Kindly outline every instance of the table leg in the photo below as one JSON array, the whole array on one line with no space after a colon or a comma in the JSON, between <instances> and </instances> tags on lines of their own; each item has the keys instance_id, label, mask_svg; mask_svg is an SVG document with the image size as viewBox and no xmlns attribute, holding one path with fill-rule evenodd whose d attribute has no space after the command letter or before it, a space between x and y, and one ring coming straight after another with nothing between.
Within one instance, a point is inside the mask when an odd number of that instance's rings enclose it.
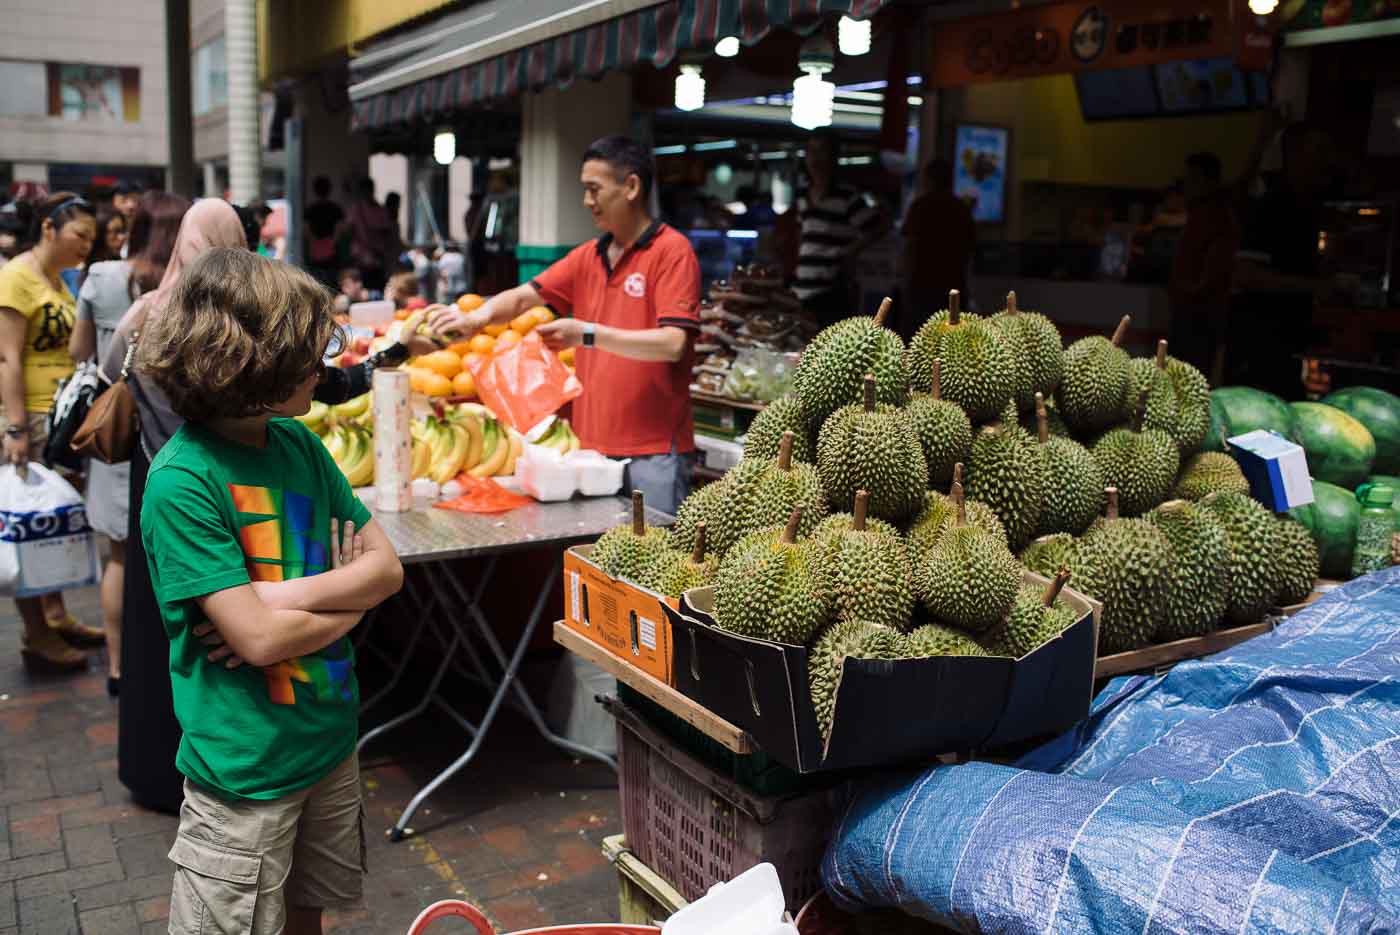
<instances>
[{"instance_id":1,"label":"table leg","mask_svg":"<svg viewBox=\"0 0 1400 935\"><path fill-rule=\"evenodd\" d=\"M444 649L443 656L425 693L414 707L369 731L360 738L356 748L357 752L362 751L371 740L405 723L420 714L432 704L442 680L452 665L452 661L459 649L462 639L461 634L454 628L452 637Z\"/></svg>"},{"instance_id":2,"label":"table leg","mask_svg":"<svg viewBox=\"0 0 1400 935\"><path fill-rule=\"evenodd\" d=\"M411 574L406 574L404 580L404 591L407 597L406 603L417 621L416 625L407 645L394 663L394 670L390 680L369 699L361 704L360 712L361 716L384 698L398 686L414 654L423 633L428 627L434 605L440 601L435 591L430 589L428 601L423 600ZM382 614L382 607L376 610Z\"/></svg>"}]
</instances>

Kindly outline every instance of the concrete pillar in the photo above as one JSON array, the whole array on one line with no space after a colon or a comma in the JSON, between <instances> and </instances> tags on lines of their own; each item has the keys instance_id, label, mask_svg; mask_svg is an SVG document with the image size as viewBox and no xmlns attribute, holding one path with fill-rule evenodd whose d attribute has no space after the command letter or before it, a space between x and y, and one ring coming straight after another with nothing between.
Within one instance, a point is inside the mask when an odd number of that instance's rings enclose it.
<instances>
[{"instance_id":1,"label":"concrete pillar","mask_svg":"<svg viewBox=\"0 0 1400 935\"><path fill-rule=\"evenodd\" d=\"M165 0L168 158L166 186L169 191L188 197L194 195L194 140L192 102L191 16L189 0Z\"/></svg>"},{"instance_id":2,"label":"concrete pillar","mask_svg":"<svg viewBox=\"0 0 1400 935\"><path fill-rule=\"evenodd\" d=\"M376 198L381 204L388 192L399 192L402 196L398 222L401 231L406 230L408 220L411 215L411 205L408 197L411 169L408 157L396 154L375 153L368 158L369 176L375 183Z\"/></svg>"},{"instance_id":3,"label":"concrete pillar","mask_svg":"<svg viewBox=\"0 0 1400 935\"><path fill-rule=\"evenodd\" d=\"M346 198L341 194L343 184L370 174L369 133L351 133L349 124L350 112L345 92L347 84L346 69L342 66L332 66L299 82L293 92L294 112L304 120L305 173L309 184L320 175L331 180L335 198L344 202ZM381 184L379 197L387 190Z\"/></svg>"},{"instance_id":4,"label":"concrete pillar","mask_svg":"<svg viewBox=\"0 0 1400 935\"><path fill-rule=\"evenodd\" d=\"M203 197L217 197L221 195L218 183L218 165L212 160L203 163Z\"/></svg>"},{"instance_id":5,"label":"concrete pillar","mask_svg":"<svg viewBox=\"0 0 1400 935\"><path fill-rule=\"evenodd\" d=\"M227 65L230 193L234 203L245 204L261 196L261 152L256 23L256 0L227 0L225 7L225 36Z\"/></svg>"},{"instance_id":6,"label":"concrete pillar","mask_svg":"<svg viewBox=\"0 0 1400 935\"><path fill-rule=\"evenodd\" d=\"M447 237L451 240L458 243L465 243L467 235L464 222L472 189L473 166L471 160L463 156L458 156L448 167Z\"/></svg>"},{"instance_id":7,"label":"concrete pillar","mask_svg":"<svg viewBox=\"0 0 1400 935\"><path fill-rule=\"evenodd\" d=\"M579 80L566 90L552 88L523 97L522 122L519 244L517 248L520 279L525 282L577 244L598 235L581 203L582 191L578 181L581 155L592 141L605 135L628 132L631 107L631 77L622 71L607 72L599 81Z\"/></svg>"}]
</instances>

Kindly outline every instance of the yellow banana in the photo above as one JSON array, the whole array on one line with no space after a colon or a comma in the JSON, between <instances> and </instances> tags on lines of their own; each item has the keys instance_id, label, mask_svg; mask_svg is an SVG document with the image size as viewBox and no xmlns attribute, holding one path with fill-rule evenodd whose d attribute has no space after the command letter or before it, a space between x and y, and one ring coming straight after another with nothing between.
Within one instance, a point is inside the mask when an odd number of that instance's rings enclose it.
<instances>
[{"instance_id":1,"label":"yellow banana","mask_svg":"<svg viewBox=\"0 0 1400 935\"><path fill-rule=\"evenodd\" d=\"M470 447L470 437L465 428L457 423L450 423L445 428L446 433L452 438L452 445L444 457L432 465L429 476L436 483L443 484L455 477L460 472L462 463Z\"/></svg>"},{"instance_id":2,"label":"yellow banana","mask_svg":"<svg viewBox=\"0 0 1400 935\"><path fill-rule=\"evenodd\" d=\"M510 453L510 444L499 424L493 421L487 424L485 450L482 461L469 472L471 476L480 478L494 476L504 464Z\"/></svg>"},{"instance_id":3,"label":"yellow banana","mask_svg":"<svg viewBox=\"0 0 1400 935\"><path fill-rule=\"evenodd\" d=\"M498 472L500 476L514 476L516 463L523 451L524 441L523 436L511 429L509 433L510 441L510 451L505 466Z\"/></svg>"},{"instance_id":4,"label":"yellow banana","mask_svg":"<svg viewBox=\"0 0 1400 935\"><path fill-rule=\"evenodd\" d=\"M412 444L412 459L411 474L414 479L426 477L431 464L430 459L430 448L426 441L415 439Z\"/></svg>"},{"instance_id":5,"label":"yellow banana","mask_svg":"<svg viewBox=\"0 0 1400 935\"><path fill-rule=\"evenodd\" d=\"M372 393L366 393L330 408L338 416L349 419L354 419L362 417L370 410Z\"/></svg>"},{"instance_id":6,"label":"yellow banana","mask_svg":"<svg viewBox=\"0 0 1400 935\"><path fill-rule=\"evenodd\" d=\"M580 442L576 435L574 435L570 430L567 440L567 446L564 453L571 453L579 450L580 446Z\"/></svg>"},{"instance_id":7,"label":"yellow banana","mask_svg":"<svg viewBox=\"0 0 1400 935\"><path fill-rule=\"evenodd\" d=\"M453 438L442 423L435 418L430 418L428 423L430 454L430 468L442 462L447 456L453 442Z\"/></svg>"},{"instance_id":8,"label":"yellow banana","mask_svg":"<svg viewBox=\"0 0 1400 935\"><path fill-rule=\"evenodd\" d=\"M322 440L333 461L339 464L344 452L346 438L343 425L332 425L328 433Z\"/></svg>"},{"instance_id":9,"label":"yellow banana","mask_svg":"<svg viewBox=\"0 0 1400 935\"><path fill-rule=\"evenodd\" d=\"M456 412L453 418L469 433L470 441L469 449L460 470L467 471L474 467L481 461L484 444L484 428L481 418L474 413L466 412Z\"/></svg>"},{"instance_id":10,"label":"yellow banana","mask_svg":"<svg viewBox=\"0 0 1400 935\"><path fill-rule=\"evenodd\" d=\"M309 412L301 416L296 416L297 420L311 430L319 435L324 433L326 419L330 408L325 404L318 401L312 401Z\"/></svg>"}]
</instances>

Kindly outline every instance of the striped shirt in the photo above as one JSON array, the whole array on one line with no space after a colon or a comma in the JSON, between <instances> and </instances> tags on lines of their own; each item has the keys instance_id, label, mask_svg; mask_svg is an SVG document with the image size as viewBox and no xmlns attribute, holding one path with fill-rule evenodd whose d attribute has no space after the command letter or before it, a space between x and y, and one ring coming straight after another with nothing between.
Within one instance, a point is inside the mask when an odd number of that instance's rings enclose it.
<instances>
[{"instance_id":1,"label":"striped shirt","mask_svg":"<svg viewBox=\"0 0 1400 935\"><path fill-rule=\"evenodd\" d=\"M797 271L794 289L799 299L804 301L832 288L839 277L845 250L863 235L871 233L879 224L879 211L868 205L863 197L853 188L838 185L817 201L804 200L802 208L801 238Z\"/></svg>"}]
</instances>

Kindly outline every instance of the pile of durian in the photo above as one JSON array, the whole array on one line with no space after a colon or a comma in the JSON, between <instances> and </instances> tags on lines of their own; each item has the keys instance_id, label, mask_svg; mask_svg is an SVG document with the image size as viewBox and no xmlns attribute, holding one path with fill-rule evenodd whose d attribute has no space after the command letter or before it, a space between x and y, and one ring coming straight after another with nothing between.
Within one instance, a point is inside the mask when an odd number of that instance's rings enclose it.
<instances>
[{"instance_id":1,"label":"pile of durian","mask_svg":"<svg viewBox=\"0 0 1400 935\"><path fill-rule=\"evenodd\" d=\"M1064 583L1102 602L1099 649L1102 655L1207 632L1221 621L1256 622L1275 604L1293 603L1310 594L1318 571L1318 552L1305 528L1253 501L1237 464L1226 454L1198 452L1210 423L1208 381L1159 342L1155 357L1133 359L1119 346L1129 322L1125 315L1112 337L1088 336L1065 348L1051 319L1016 307L1014 292L1001 312L986 318L962 312L954 291L946 308L926 322L908 345L883 325L888 298L874 317L857 316L827 327L810 343L795 371L795 392L770 404L750 425L743 460L720 480L699 489L682 504L671 533L630 524L604 534L593 555L603 570L675 597L686 589L713 584L716 622L733 633L810 647L811 689L825 730L842 659L987 654L1022 657L1075 620L1057 594ZM1025 568L1055 580L1048 589L1021 585Z\"/></svg>"}]
</instances>

